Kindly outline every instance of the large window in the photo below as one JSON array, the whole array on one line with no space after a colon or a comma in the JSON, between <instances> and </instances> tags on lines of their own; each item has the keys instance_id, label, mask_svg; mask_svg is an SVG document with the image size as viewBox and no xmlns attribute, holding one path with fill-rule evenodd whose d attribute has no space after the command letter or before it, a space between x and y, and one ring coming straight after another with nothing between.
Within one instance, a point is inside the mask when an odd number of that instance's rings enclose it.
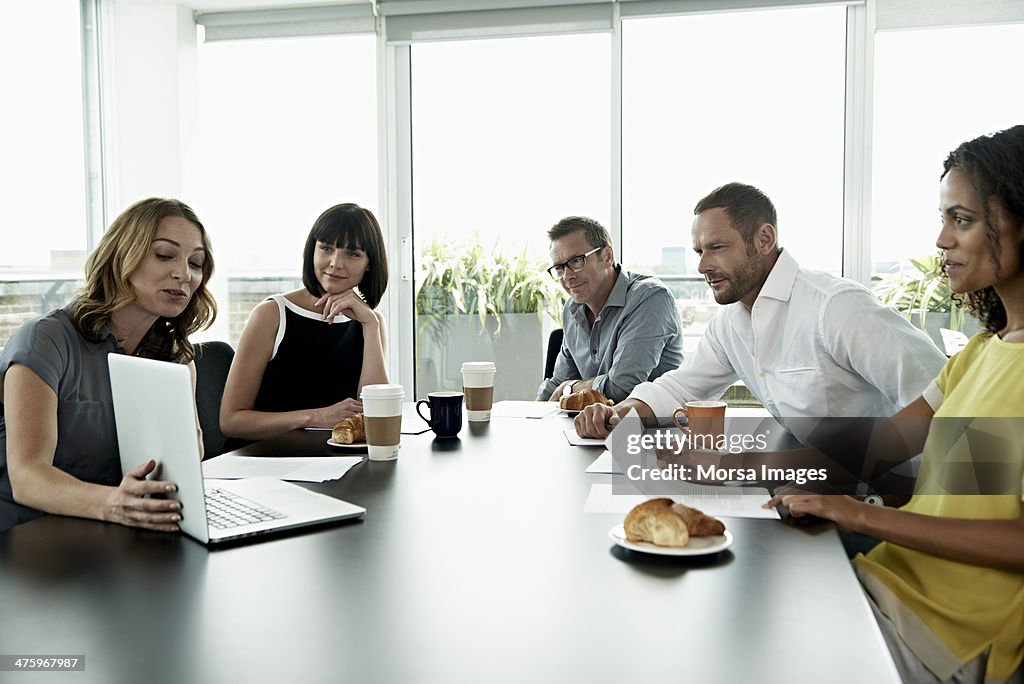
<instances>
[{"instance_id":1,"label":"large window","mask_svg":"<svg viewBox=\"0 0 1024 684\"><path fill-rule=\"evenodd\" d=\"M839 6L623 20L623 258L630 269L661 275L676 292L690 351L717 307L697 272L697 261L691 247L692 210L697 201L715 187L735 180L760 187L777 205L780 241L804 266L839 274L842 268L845 53L846 8Z\"/></svg>"},{"instance_id":2,"label":"large window","mask_svg":"<svg viewBox=\"0 0 1024 684\"><path fill-rule=\"evenodd\" d=\"M440 387L461 388L461 361L497 360L498 372L494 398L533 399L543 374L542 316L501 317L502 332L496 332L496 318L482 331L476 315L489 301L508 314L530 309L515 302L510 292L517 284L531 288L557 285L536 268L549 266L547 230L563 216L587 215L607 225L610 205L609 40L605 34L484 40L416 45L412 50L413 217L417 264L417 396ZM454 315L461 302L471 315Z\"/></svg>"},{"instance_id":3,"label":"large window","mask_svg":"<svg viewBox=\"0 0 1024 684\"><path fill-rule=\"evenodd\" d=\"M79 2L72 0L40 0L5 4L0 29L0 92L4 93L0 118L0 195L4 216L0 239L0 348L21 322L41 311L64 305L74 289L74 281L80 277L87 244L86 188L82 83L82 56Z\"/></svg>"},{"instance_id":4,"label":"large window","mask_svg":"<svg viewBox=\"0 0 1024 684\"><path fill-rule=\"evenodd\" d=\"M524 306L491 294L530 280L547 260L546 228L568 214L591 215L611 228L626 268L660 275L675 292L691 352L716 306L698 273L690 242L693 204L711 189L733 179L760 186L778 206L780 241L804 266L840 274L844 262L859 265L867 242L874 274L896 271L910 257L934 253L936 184L945 153L965 139L1020 123L1024 97L1012 78L1012 66L1024 61L1024 24L907 30L903 27L965 20L999 22L1015 17L1006 2L957 2L916 14L903 3L878 0L872 8L834 4L652 16L635 14L666 9L659 3L569 3L556 7L502 1L503 11L434 11L429 3L382 3L378 19L365 6L291 7L271 12L209 12L193 45L189 9L121 3L84 27L103 40L83 49L81 4L75 0L37 0L5 6L0 32L0 188L7 228L0 232L0 346L25 318L68 301L90 245L88 217L99 223L100 202L163 184L194 206L210 230L218 266L212 287L223 314L207 336L236 341L252 307L268 294L298 286L302 241L319 212L338 202L355 201L380 215L385 197L394 280L388 300L394 378L421 395L434 387L457 387L460 361L494 358L520 385L505 384L498 397L531 397L540 374L546 329L560 322L546 317L538 337L509 328L456 338L451 310L519 312ZM139 93L126 75L150 74L143 99L175 113L153 131L169 171L132 183L140 170L154 168L145 137L152 110L124 107ZM482 280L429 280L448 267L466 269L474 258L491 269ZM859 149L859 113L872 104L871 149ZM311 31L371 31L375 25L385 33L265 38ZM871 206L859 213L860 178L871 178ZM133 40L143 17L153 19L154 39ZM414 334L392 307L413 311L419 312ZM99 152L101 142L114 166L100 170ZM514 340L518 355L504 357L498 346ZM106 109L90 93L103 85ZM113 184L104 199L99 180ZM378 150L389 155L379 172Z\"/></svg>"},{"instance_id":5,"label":"large window","mask_svg":"<svg viewBox=\"0 0 1024 684\"><path fill-rule=\"evenodd\" d=\"M221 310L217 329L210 334L235 343L253 306L269 294L300 286L302 246L314 221L323 210L340 202L354 202L378 213L376 54L374 35L261 39L202 43L199 48L199 111L196 146L184 192L211 233L217 264L214 288Z\"/></svg>"},{"instance_id":6,"label":"large window","mask_svg":"<svg viewBox=\"0 0 1024 684\"><path fill-rule=\"evenodd\" d=\"M1024 122L1024 93L1013 73L1016 65L1024 64L1024 24L880 32L875 38L874 112L872 168L872 262L875 273L888 273L906 266L908 258L935 254L939 226L938 203L938 183L945 156L961 142Z\"/></svg>"}]
</instances>

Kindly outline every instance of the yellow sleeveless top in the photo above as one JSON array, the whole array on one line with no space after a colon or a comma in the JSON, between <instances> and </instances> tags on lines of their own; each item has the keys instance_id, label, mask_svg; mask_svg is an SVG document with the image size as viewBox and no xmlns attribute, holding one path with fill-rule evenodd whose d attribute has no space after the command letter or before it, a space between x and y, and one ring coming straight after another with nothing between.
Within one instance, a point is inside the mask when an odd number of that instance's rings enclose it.
<instances>
[{"instance_id":1,"label":"yellow sleeveless top","mask_svg":"<svg viewBox=\"0 0 1024 684\"><path fill-rule=\"evenodd\" d=\"M935 383L944 396L929 429L915 491L903 510L934 516L969 519L1019 519L1022 514L1021 481L1024 470L1024 344L1006 343L995 335L981 333L946 364ZM943 679L990 647L986 677L998 681L1006 680L1024 660L1024 574L961 563L883 542L867 555L856 558L858 574L882 610L895 623L903 639L928 668Z\"/></svg>"}]
</instances>

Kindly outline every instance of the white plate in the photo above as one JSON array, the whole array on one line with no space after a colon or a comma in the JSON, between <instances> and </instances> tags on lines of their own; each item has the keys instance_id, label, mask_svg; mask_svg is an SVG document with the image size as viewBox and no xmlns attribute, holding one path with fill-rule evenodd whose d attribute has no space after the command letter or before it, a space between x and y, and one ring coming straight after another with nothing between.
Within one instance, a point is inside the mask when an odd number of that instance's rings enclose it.
<instances>
[{"instance_id":1,"label":"white plate","mask_svg":"<svg viewBox=\"0 0 1024 684\"><path fill-rule=\"evenodd\" d=\"M683 547L664 547L645 542L635 542L627 540L622 523L609 529L609 537L618 545L628 549L640 552L660 555L677 556L705 555L719 552L729 547L732 543L733 537L727 529L722 535L691 537L688 544Z\"/></svg>"},{"instance_id":2,"label":"white plate","mask_svg":"<svg viewBox=\"0 0 1024 684\"><path fill-rule=\"evenodd\" d=\"M360 451L364 452L367 451L367 446L366 442L362 442L350 444L345 444L334 442L333 438L326 441L327 445L334 448L349 451Z\"/></svg>"}]
</instances>

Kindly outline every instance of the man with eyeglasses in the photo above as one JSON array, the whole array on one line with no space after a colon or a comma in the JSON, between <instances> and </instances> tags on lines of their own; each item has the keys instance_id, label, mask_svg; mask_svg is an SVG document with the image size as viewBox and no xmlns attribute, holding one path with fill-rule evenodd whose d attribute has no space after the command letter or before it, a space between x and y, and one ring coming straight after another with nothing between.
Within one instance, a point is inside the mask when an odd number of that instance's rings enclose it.
<instances>
[{"instance_id":1,"label":"man with eyeglasses","mask_svg":"<svg viewBox=\"0 0 1024 684\"><path fill-rule=\"evenodd\" d=\"M563 342L554 367L553 377L545 380L538 390L538 400L558 400L565 391L598 390L614 401L621 401L640 383L657 378L667 371L678 367L682 360L682 341L680 321L673 296L664 284L655 277L629 273L616 264L608 231L595 220L583 217L566 217L548 231L552 264L547 273L558 279L570 297L563 311Z\"/></svg>"}]
</instances>

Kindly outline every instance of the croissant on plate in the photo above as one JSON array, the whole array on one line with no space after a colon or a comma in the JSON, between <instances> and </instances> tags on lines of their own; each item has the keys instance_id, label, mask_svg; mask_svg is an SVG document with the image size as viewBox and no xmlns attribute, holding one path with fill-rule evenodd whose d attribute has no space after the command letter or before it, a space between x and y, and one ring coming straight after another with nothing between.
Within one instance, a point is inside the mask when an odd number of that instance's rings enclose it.
<instances>
[{"instance_id":1,"label":"croissant on plate","mask_svg":"<svg viewBox=\"0 0 1024 684\"><path fill-rule=\"evenodd\" d=\"M680 503L673 503L670 510L682 517L686 523L690 537L722 535L725 531L725 525L718 519L704 513L698 509L690 507Z\"/></svg>"},{"instance_id":2,"label":"croissant on plate","mask_svg":"<svg viewBox=\"0 0 1024 684\"><path fill-rule=\"evenodd\" d=\"M567 410L581 410L586 407L593 404L599 404L611 405L614 403L606 397L602 392L591 389L585 389L573 393L560 399L560 408Z\"/></svg>"},{"instance_id":3,"label":"croissant on plate","mask_svg":"<svg viewBox=\"0 0 1024 684\"><path fill-rule=\"evenodd\" d=\"M344 419L335 425L332 431L332 441L339 444L352 444L358 442L363 442L366 438L365 433L364 418L363 414L357 413Z\"/></svg>"},{"instance_id":4,"label":"croissant on plate","mask_svg":"<svg viewBox=\"0 0 1024 684\"><path fill-rule=\"evenodd\" d=\"M659 546L676 547L686 546L691 537L717 535L723 534L726 528L721 521L698 510L675 502L668 498L655 498L644 502L633 508L627 515L623 526L628 540L648 542Z\"/></svg>"}]
</instances>

